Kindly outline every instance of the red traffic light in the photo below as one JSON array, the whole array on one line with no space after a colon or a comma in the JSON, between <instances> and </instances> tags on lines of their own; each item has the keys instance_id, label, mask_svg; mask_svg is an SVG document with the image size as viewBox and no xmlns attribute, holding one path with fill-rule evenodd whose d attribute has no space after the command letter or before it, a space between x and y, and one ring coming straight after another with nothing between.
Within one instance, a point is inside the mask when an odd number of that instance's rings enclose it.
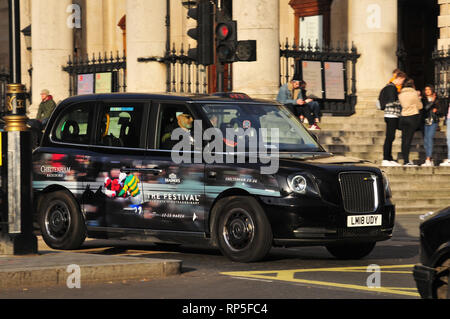
<instances>
[{"instance_id":1,"label":"red traffic light","mask_svg":"<svg viewBox=\"0 0 450 319\"><path fill-rule=\"evenodd\" d=\"M219 28L219 33L220 37L225 38L229 35L229 30L228 26L224 25L221 25Z\"/></svg>"},{"instance_id":2,"label":"red traffic light","mask_svg":"<svg viewBox=\"0 0 450 319\"><path fill-rule=\"evenodd\" d=\"M225 23L222 23L217 26L216 36L217 35L218 40L226 40L230 35L232 31L232 29L229 25Z\"/></svg>"}]
</instances>

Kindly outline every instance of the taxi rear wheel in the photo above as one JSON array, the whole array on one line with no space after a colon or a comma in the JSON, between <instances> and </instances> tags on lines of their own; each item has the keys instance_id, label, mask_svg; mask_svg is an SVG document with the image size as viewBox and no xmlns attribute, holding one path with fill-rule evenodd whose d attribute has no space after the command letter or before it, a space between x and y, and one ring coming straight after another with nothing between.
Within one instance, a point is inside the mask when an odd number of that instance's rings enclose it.
<instances>
[{"instance_id":1,"label":"taxi rear wheel","mask_svg":"<svg viewBox=\"0 0 450 319\"><path fill-rule=\"evenodd\" d=\"M217 230L216 234L221 252L230 259L239 262L253 262L263 259L271 249L273 236L269 222L262 208L254 198L243 196L234 196L227 199L222 208L219 217Z\"/></svg>"},{"instance_id":2,"label":"taxi rear wheel","mask_svg":"<svg viewBox=\"0 0 450 319\"><path fill-rule=\"evenodd\" d=\"M39 210L39 223L43 239L48 246L54 249L69 250L78 249L82 244L86 237L86 231L83 218L82 217L78 206L72 196L65 191L57 191L45 195Z\"/></svg>"},{"instance_id":3,"label":"taxi rear wheel","mask_svg":"<svg viewBox=\"0 0 450 319\"><path fill-rule=\"evenodd\" d=\"M374 248L376 244L375 242L370 242L368 243L357 243L353 244L345 243L347 244L330 245L326 246L327 250L334 256L339 259L360 259L370 254Z\"/></svg>"}]
</instances>

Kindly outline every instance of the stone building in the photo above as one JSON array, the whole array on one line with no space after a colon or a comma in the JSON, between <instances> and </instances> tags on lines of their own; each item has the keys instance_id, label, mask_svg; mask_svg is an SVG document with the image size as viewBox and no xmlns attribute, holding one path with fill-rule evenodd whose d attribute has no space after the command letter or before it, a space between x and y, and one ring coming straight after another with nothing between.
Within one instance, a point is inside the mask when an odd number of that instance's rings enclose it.
<instances>
[{"instance_id":1,"label":"stone building","mask_svg":"<svg viewBox=\"0 0 450 319\"><path fill-rule=\"evenodd\" d=\"M215 0L218 4L227 9L238 24L238 40L257 40L257 62L235 62L232 67L232 87L234 91L242 91L256 97L273 98L277 93L280 83L280 46L288 39L289 43L298 45L309 40L320 47L335 46L339 43L349 46L353 43L360 55L356 63L355 78L358 98L373 97L390 77L393 70L399 66L412 76L420 89L426 83L434 83L436 76L431 56L434 49L450 48L450 0ZM76 93L72 87L68 72L62 69L68 65L69 59L90 57L109 57L124 54L126 58L125 89L130 92L166 92L170 74L167 69L168 64L161 63L161 58L167 54L167 48L195 45L186 34L187 30L195 25L195 21L186 17L190 1L173 0L21 0L22 58L22 81L32 93L32 104L29 117L34 117L38 106L40 90L47 87L58 101ZM0 66L8 63L7 0L0 0ZM208 67L208 91L214 91L214 67ZM24 30L31 30L31 39ZM154 58L139 62L139 58Z\"/></svg>"}]
</instances>

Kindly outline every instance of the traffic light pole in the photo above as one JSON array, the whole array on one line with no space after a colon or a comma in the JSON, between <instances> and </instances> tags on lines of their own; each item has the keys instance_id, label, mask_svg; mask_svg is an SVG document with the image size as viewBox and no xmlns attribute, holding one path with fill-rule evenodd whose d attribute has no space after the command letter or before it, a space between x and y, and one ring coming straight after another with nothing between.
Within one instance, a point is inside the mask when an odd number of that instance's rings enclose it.
<instances>
[{"instance_id":1,"label":"traffic light pole","mask_svg":"<svg viewBox=\"0 0 450 319\"><path fill-rule=\"evenodd\" d=\"M224 64L219 61L216 63L217 85L217 92L224 92Z\"/></svg>"},{"instance_id":2,"label":"traffic light pole","mask_svg":"<svg viewBox=\"0 0 450 319\"><path fill-rule=\"evenodd\" d=\"M7 84L6 103L4 113L5 128L1 136L1 179L2 197L1 204L2 208L1 212L0 255L20 255L37 253L37 239L33 232L32 176L31 133L27 125L26 106L26 95L25 86L21 84L21 70L20 65L21 61L20 48L20 9L19 0L9 0L10 38L11 84Z\"/></svg>"}]
</instances>

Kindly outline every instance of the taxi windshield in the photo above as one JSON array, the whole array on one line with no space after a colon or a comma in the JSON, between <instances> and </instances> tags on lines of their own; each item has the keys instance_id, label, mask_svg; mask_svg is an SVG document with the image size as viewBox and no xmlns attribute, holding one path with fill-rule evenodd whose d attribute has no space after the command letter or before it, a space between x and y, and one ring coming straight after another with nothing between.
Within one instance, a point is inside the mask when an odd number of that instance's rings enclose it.
<instances>
[{"instance_id":1,"label":"taxi windshield","mask_svg":"<svg viewBox=\"0 0 450 319\"><path fill-rule=\"evenodd\" d=\"M237 103L235 104L208 104L201 106L212 126L220 130L224 136L231 130L238 134L246 131L250 129L260 135L258 137L265 144L266 148L277 148L278 152L325 152L319 144L296 118L292 113L288 111L285 107L280 105L260 104L251 104Z\"/></svg>"}]
</instances>

